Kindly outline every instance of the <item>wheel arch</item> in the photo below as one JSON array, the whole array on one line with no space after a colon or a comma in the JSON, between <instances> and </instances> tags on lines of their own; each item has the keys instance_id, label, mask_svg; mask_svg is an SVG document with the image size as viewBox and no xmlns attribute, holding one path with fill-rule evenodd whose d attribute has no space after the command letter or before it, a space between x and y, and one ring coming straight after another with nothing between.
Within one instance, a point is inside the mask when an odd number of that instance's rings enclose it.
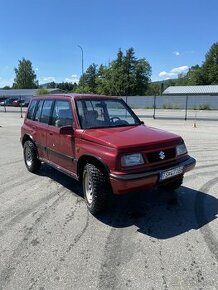
<instances>
[{"instance_id":1,"label":"wheel arch","mask_svg":"<svg viewBox=\"0 0 218 290\"><path fill-rule=\"evenodd\" d=\"M108 167L101 158L95 157L97 156L89 155L88 154L80 157L77 164L77 175L80 181L82 181L83 174L83 170L85 166L87 163L95 165L98 168L103 172L108 180L109 180L109 173L110 171Z\"/></svg>"},{"instance_id":2,"label":"wheel arch","mask_svg":"<svg viewBox=\"0 0 218 290\"><path fill-rule=\"evenodd\" d=\"M31 141L35 144L34 140L32 136L28 134L25 134L22 139L21 141L23 147L25 143L25 142L29 140L30 141Z\"/></svg>"}]
</instances>

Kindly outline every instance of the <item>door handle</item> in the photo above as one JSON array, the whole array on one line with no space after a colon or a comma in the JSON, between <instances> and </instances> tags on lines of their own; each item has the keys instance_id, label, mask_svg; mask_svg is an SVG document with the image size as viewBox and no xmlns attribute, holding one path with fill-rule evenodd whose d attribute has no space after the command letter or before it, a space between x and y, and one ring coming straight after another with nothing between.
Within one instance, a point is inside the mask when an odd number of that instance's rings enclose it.
<instances>
[{"instance_id":1,"label":"door handle","mask_svg":"<svg viewBox=\"0 0 218 290\"><path fill-rule=\"evenodd\" d=\"M48 132L50 133L48 134L52 136L54 134L52 132Z\"/></svg>"}]
</instances>

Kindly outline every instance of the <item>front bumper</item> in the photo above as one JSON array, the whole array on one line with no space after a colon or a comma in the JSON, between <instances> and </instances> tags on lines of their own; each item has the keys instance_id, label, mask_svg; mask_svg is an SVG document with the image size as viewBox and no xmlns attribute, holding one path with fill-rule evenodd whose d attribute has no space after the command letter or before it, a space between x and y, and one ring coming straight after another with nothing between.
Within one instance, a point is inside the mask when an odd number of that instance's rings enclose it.
<instances>
[{"instance_id":1,"label":"front bumper","mask_svg":"<svg viewBox=\"0 0 218 290\"><path fill-rule=\"evenodd\" d=\"M166 170L170 170L181 166L183 167L183 174L191 170L195 167L196 161L194 158L190 157L184 161L178 163L171 167L158 170L143 172L144 173L128 174L120 174L122 175L114 174L110 173L110 179L114 194L125 194L131 191L141 190L142 189L154 187L158 184L161 183L160 180L160 176L162 172ZM176 176L173 176L173 179L179 178L177 174Z\"/></svg>"}]
</instances>

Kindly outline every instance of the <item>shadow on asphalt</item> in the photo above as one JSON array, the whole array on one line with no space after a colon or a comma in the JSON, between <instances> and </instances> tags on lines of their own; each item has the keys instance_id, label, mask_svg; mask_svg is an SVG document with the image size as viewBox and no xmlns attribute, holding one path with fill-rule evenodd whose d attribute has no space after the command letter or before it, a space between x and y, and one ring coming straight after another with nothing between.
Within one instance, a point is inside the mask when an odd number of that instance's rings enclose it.
<instances>
[{"instance_id":1,"label":"shadow on asphalt","mask_svg":"<svg viewBox=\"0 0 218 290\"><path fill-rule=\"evenodd\" d=\"M159 239L168 239L182 234L191 230L198 230L212 221L217 218L218 210L218 199L212 196L208 193L197 191L187 187L182 186L174 192L168 191L152 190L134 193L121 197L115 197L115 200L113 210L113 218L111 218L111 214L109 211L97 217L102 222L116 228L126 228L132 226L136 226L138 232Z\"/></svg>"},{"instance_id":2,"label":"shadow on asphalt","mask_svg":"<svg viewBox=\"0 0 218 290\"><path fill-rule=\"evenodd\" d=\"M103 213L96 216L99 221L114 228L126 228L132 226L137 226L136 230L141 233L158 239L168 239L192 230L197 230L217 218L218 210L218 199L207 193L195 190L187 187L181 186L176 192L168 191L162 191L157 189L131 193L124 196L114 196L112 203L108 209ZM83 196L81 184L73 179L44 164L38 174L38 175L47 177L59 183L76 194L81 197Z\"/></svg>"},{"instance_id":3,"label":"shadow on asphalt","mask_svg":"<svg viewBox=\"0 0 218 290\"><path fill-rule=\"evenodd\" d=\"M82 187L80 183L72 178L63 173L59 172L59 171L43 163L40 169L36 174L40 176L44 176L48 177L52 180L60 184L64 187L73 192L77 195L81 197L83 197Z\"/></svg>"}]
</instances>

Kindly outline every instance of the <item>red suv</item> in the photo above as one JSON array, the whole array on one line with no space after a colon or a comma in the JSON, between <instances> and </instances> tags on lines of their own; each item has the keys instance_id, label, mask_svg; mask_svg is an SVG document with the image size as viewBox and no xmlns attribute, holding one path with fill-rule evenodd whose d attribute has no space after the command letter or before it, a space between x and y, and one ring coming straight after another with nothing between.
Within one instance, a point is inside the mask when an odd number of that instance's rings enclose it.
<instances>
[{"instance_id":1,"label":"red suv","mask_svg":"<svg viewBox=\"0 0 218 290\"><path fill-rule=\"evenodd\" d=\"M21 142L23 146L24 158L27 169L31 172L39 170L41 162L46 162L51 166L82 182L85 200L91 213L96 214L104 208L111 193L122 195L126 193L156 186L174 190L182 184L184 173L195 167L195 159L189 156L183 140L180 136L158 129L145 126L122 99L114 97L70 94L66 95L45 96L35 97L31 100L21 131Z\"/></svg>"}]
</instances>

